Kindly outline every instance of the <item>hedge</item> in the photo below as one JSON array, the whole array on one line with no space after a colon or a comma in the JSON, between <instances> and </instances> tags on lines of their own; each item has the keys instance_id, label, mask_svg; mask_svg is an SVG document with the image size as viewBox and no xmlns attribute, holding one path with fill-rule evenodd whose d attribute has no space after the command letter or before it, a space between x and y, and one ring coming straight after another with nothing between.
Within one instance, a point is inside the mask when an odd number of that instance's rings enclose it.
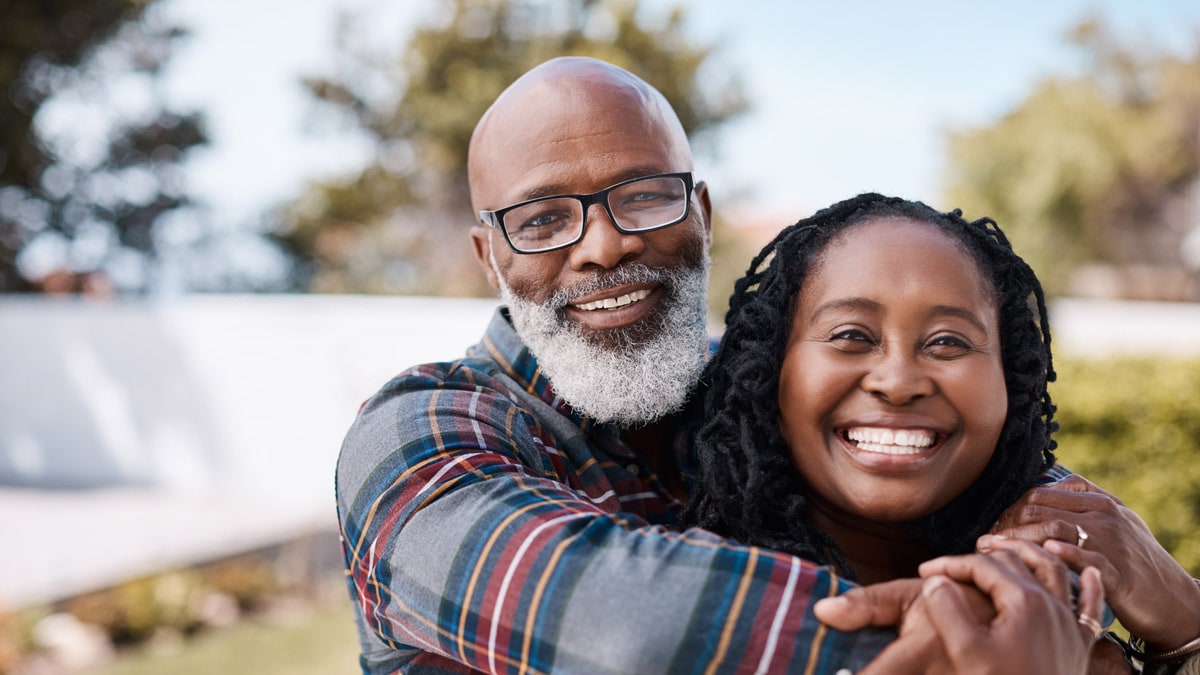
<instances>
[{"instance_id":1,"label":"hedge","mask_svg":"<svg viewBox=\"0 0 1200 675\"><path fill-rule=\"evenodd\" d=\"M1200 359L1122 357L1103 360L1062 360L1055 365L1060 377L1051 387L1061 428L1057 436L1059 461L1120 498L1146 521L1159 540L1193 576L1200 576Z\"/></svg>"}]
</instances>

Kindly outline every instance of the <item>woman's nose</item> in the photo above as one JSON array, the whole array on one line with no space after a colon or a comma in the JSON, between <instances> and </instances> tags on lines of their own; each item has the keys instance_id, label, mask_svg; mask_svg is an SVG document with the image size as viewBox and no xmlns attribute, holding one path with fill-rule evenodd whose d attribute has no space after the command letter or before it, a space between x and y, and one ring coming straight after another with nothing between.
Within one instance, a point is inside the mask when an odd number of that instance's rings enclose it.
<instances>
[{"instance_id":1,"label":"woman's nose","mask_svg":"<svg viewBox=\"0 0 1200 675\"><path fill-rule=\"evenodd\" d=\"M861 381L863 389L893 405L900 406L932 395L935 389L933 378L923 369L915 354L905 354L894 350L884 352Z\"/></svg>"}]
</instances>

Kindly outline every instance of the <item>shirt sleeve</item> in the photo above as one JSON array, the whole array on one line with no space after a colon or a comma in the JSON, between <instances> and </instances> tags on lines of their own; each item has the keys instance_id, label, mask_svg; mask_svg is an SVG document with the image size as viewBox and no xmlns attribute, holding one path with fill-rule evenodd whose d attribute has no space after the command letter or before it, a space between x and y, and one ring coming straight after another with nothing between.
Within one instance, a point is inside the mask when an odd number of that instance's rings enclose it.
<instances>
[{"instance_id":1,"label":"shirt sleeve","mask_svg":"<svg viewBox=\"0 0 1200 675\"><path fill-rule=\"evenodd\" d=\"M563 478L563 459L539 439L536 420L500 390L416 371L394 381L366 405L349 432L339 460L337 486L348 585L357 610L364 673L482 670L488 672L779 672L834 673L845 666L857 671L896 635L883 629L844 634L824 627L812 616L812 602L852 587L828 569L762 548L739 546L701 530L673 532L629 514L600 509L597 496L571 489Z\"/></svg>"}]
</instances>

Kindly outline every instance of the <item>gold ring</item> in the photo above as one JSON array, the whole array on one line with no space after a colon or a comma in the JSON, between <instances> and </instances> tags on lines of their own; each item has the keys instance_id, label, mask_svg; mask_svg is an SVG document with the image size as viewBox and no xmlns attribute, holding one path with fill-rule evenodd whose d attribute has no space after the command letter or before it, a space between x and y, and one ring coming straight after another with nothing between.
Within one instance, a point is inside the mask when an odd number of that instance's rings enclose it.
<instances>
[{"instance_id":1,"label":"gold ring","mask_svg":"<svg viewBox=\"0 0 1200 675\"><path fill-rule=\"evenodd\" d=\"M1092 633L1094 638L1098 638L1103 634L1104 630L1100 623L1095 619L1085 614L1081 614L1077 620L1078 623L1088 628Z\"/></svg>"},{"instance_id":2,"label":"gold ring","mask_svg":"<svg viewBox=\"0 0 1200 675\"><path fill-rule=\"evenodd\" d=\"M1076 545L1078 548L1082 549L1089 538L1088 534L1080 525L1076 524L1075 526L1077 534L1077 538Z\"/></svg>"}]
</instances>

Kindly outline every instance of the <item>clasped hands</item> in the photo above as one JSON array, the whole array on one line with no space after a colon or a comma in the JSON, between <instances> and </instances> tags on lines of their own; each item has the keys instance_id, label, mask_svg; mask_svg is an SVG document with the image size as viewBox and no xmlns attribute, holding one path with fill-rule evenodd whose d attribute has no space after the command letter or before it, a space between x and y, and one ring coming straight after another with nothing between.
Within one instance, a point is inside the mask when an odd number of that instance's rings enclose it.
<instances>
[{"instance_id":1,"label":"clasped hands","mask_svg":"<svg viewBox=\"0 0 1200 675\"><path fill-rule=\"evenodd\" d=\"M977 554L934 559L920 567L921 579L900 580L857 589L841 597L821 601L815 610L819 619L841 630L856 630L870 625L899 627L899 638L867 668L866 673L944 672L997 673L1130 672L1116 643L1095 640L1097 622L1105 598L1125 628L1162 652L1200 636L1200 587L1157 541L1142 519L1115 497L1080 476L1074 475L1033 489L1005 511L989 534L979 539ZM1078 602L1072 603L1068 568L1081 574Z\"/></svg>"},{"instance_id":2,"label":"clasped hands","mask_svg":"<svg viewBox=\"0 0 1200 675\"><path fill-rule=\"evenodd\" d=\"M897 626L900 636L859 675L912 673L1061 674L1108 671L1093 665L1089 671L1089 657L1102 633L1098 620L1103 610L1104 592L1101 574L1095 567L1087 567L1081 576L1078 603L1073 603L1069 571L1061 561L1038 545L1015 539L1000 539L984 553L933 559L920 566L920 579L904 579L858 588L835 598L821 600L814 608L817 618L834 628L850 631L872 626ZM1113 672L1126 672L1119 647L1106 641L1112 650L1098 646L1095 661L1111 663Z\"/></svg>"}]
</instances>

